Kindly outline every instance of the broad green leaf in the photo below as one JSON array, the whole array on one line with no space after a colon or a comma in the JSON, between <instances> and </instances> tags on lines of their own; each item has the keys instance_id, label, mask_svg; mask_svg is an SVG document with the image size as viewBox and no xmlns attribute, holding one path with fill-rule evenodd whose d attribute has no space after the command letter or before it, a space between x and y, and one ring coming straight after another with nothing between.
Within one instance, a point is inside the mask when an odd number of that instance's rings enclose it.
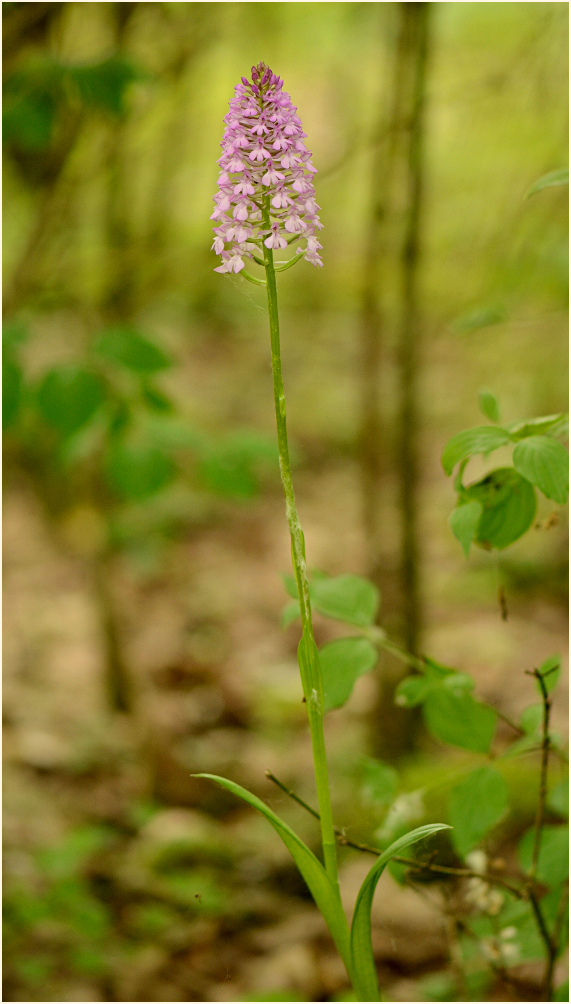
<instances>
[{"instance_id":1,"label":"broad green leaf","mask_svg":"<svg viewBox=\"0 0 571 1004\"><path fill-rule=\"evenodd\" d=\"M101 377L89 371L70 365L53 368L45 376L37 392L37 403L43 418L62 435L67 436L75 432L88 422L102 404L106 396L106 387Z\"/></svg>"},{"instance_id":2,"label":"broad green leaf","mask_svg":"<svg viewBox=\"0 0 571 1004\"><path fill-rule=\"evenodd\" d=\"M403 679L398 685L395 692L395 702L398 706L410 708L415 707L423 702L434 684L425 674L411 674Z\"/></svg>"},{"instance_id":3,"label":"broad green leaf","mask_svg":"<svg viewBox=\"0 0 571 1004\"><path fill-rule=\"evenodd\" d=\"M550 792L547 801L548 806L552 811L565 818L569 817L569 780L566 778L554 787Z\"/></svg>"},{"instance_id":4,"label":"broad green leaf","mask_svg":"<svg viewBox=\"0 0 571 1004\"><path fill-rule=\"evenodd\" d=\"M491 708L478 703L465 691L455 693L448 688L441 687L430 690L423 704L423 712L426 724L432 735L443 742L476 752L488 753L493 739L496 723L496 712Z\"/></svg>"},{"instance_id":5,"label":"broad green leaf","mask_svg":"<svg viewBox=\"0 0 571 1004\"><path fill-rule=\"evenodd\" d=\"M550 693L556 686L560 676L561 670L561 658L559 654L555 654L550 657L539 667L538 671L541 675L547 692ZM537 689L542 693L541 687L538 680L536 683Z\"/></svg>"},{"instance_id":6,"label":"broad green leaf","mask_svg":"<svg viewBox=\"0 0 571 1004\"><path fill-rule=\"evenodd\" d=\"M565 185L569 183L569 168L563 168L555 170L544 175L533 184L527 192L525 198L529 198L533 195L545 188L549 187Z\"/></svg>"},{"instance_id":7,"label":"broad green leaf","mask_svg":"<svg viewBox=\"0 0 571 1004\"><path fill-rule=\"evenodd\" d=\"M361 1001L378 1001L380 997L371 940L371 909L375 890L380 877L388 861L403 850L441 830L451 828L443 824L430 824L416 829L400 838L381 854L367 875L360 889L355 906L351 928L351 966L353 974L353 984Z\"/></svg>"},{"instance_id":8,"label":"broad green leaf","mask_svg":"<svg viewBox=\"0 0 571 1004\"><path fill-rule=\"evenodd\" d=\"M564 825L556 826L550 825L542 828L537 871L537 879L552 888L558 885L568 877L569 871L569 827ZM520 861L523 869L527 872L531 866L534 841L534 829L530 828L520 842L518 850Z\"/></svg>"},{"instance_id":9,"label":"broad green leaf","mask_svg":"<svg viewBox=\"0 0 571 1004\"><path fill-rule=\"evenodd\" d=\"M449 819L453 828L451 836L453 844L462 858L477 845L491 828L501 820L508 806L508 792L506 782L500 773L490 766L482 766L473 771L452 789L449 802Z\"/></svg>"},{"instance_id":10,"label":"broad green leaf","mask_svg":"<svg viewBox=\"0 0 571 1004\"><path fill-rule=\"evenodd\" d=\"M151 446L131 446L121 443L114 443L108 451L105 464L107 477L111 485L120 496L130 501L142 501L150 497L172 481L176 473L176 468L171 458L159 449Z\"/></svg>"},{"instance_id":11,"label":"broad green leaf","mask_svg":"<svg viewBox=\"0 0 571 1004\"><path fill-rule=\"evenodd\" d=\"M399 777L397 771L389 765L379 760L368 757L364 757L361 761L362 782L361 787L361 793L366 801L382 805L389 805L393 799L398 785Z\"/></svg>"},{"instance_id":12,"label":"broad green leaf","mask_svg":"<svg viewBox=\"0 0 571 1004\"><path fill-rule=\"evenodd\" d=\"M286 605L282 612L281 619L281 625L284 630L287 627L301 616L300 606L298 600L293 600L292 602Z\"/></svg>"},{"instance_id":13,"label":"broad green leaf","mask_svg":"<svg viewBox=\"0 0 571 1004\"><path fill-rule=\"evenodd\" d=\"M379 592L371 582L357 575L345 574L333 578L325 577L314 578L310 585L311 602L315 609L325 616L362 627L372 625L376 616L380 600Z\"/></svg>"},{"instance_id":14,"label":"broad green leaf","mask_svg":"<svg viewBox=\"0 0 571 1004\"><path fill-rule=\"evenodd\" d=\"M467 458L477 454L487 455L494 450L510 442L510 435L504 428L493 426L482 426L463 431L451 438L447 444L442 455L441 462L446 474L450 475L456 465Z\"/></svg>"},{"instance_id":15,"label":"broad green leaf","mask_svg":"<svg viewBox=\"0 0 571 1004\"><path fill-rule=\"evenodd\" d=\"M557 440L548 436L533 436L522 440L517 444L513 452L513 461L515 469L525 478L540 489L545 496L560 504L565 504L568 498L569 488L569 456L564 446Z\"/></svg>"},{"instance_id":16,"label":"broad green leaf","mask_svg":"<svg viewBox=\"0 0 571 1004\"><path fill-rule=\"evenodd\" d=\"M345 964L348 974L351 974L351 955L349 929L340 899L321 863L291 828L278 817L265 803L242 787L231 781L211 774L198 774L193 776L214 781L261 812L278 833L291 854L318 907L328 926L337 948Z\"/></svg>"},{"instance_id":17,"label":"broad green leaf","mask_svg":"<svg viewBox=\"0 0 571 1004\"><path fill-rule=\"evenodd\" d=\"M258 482L251 469L250 463L222 446L211 450L202 460L199 469L202 477L210 489L224 498L249 499L256 495L258 488Z\"/></svg>"},{"instance_id":18,"label":"broad green leaf","mask_svg":"<svg viewBox=\"0 0 571 1004\"><path fill-rule=\"evenodd\" d=\"M475 500L458 505L449 516L449 524L453 533L459 541L463 549L466 558L468 557L470 545L474 538L483 509L482 504Z\"/></svg>"},{"instance_id":19,"label":"broad green leaf","mask_svg":"<svg viewBox=\"0 0 571 1004\"><path fill-rule=\"evenodd\" d=\"M513 440L520 440L531 436L540 435L548 435L556 437L564 437L568 435L569 416L565 413L561 413L553 415L546 416L514 423L507 427Z\"/></svg>"},{"instance_id":20,"label":"broad green leaf","mask_svg":"<svg viewBox=\"0 0 571 1004\"><path fill-rule=\"evenodd\" d=\"M171 360L156 346L138 333L135 329L128 327L117 327L105 331L99 338L94 346L95 352L114 363L118 363L137 373L148 374L167 368L171 365Z\"/></svg>"},{"instance_id":21,"label":"broad green leaf","mask_svg":"<svg viewBox=\"0 0 571 1004\"><path fill-rule=\"evenodd\" d=\"M494 470L480 481L467 487L464 494L471 500L478 501L483 507L483 512L478 524L475 542L487 548L504 549L520 537L531 527L537 508L537 502L533 485L511 467Z\"/></svg>"},{"instance_id":22,"label":"broad green leaf","mask_svg":"<svg viewBox=\"0 0 571 1004\"><path fill-rule=\"evenodd\" d=\"M439 663L430 657L424 656L425 671L428 678L437 681L442 681L447 677L456 674L456 670Z\"/></svg>"},{"instance_id":23,"label":"broad green leaf","mask_svg":"<svg viewBox=\"0 0 571 1004\"><path fill-rule=\"evenodd\" d=\"M499 422L500 418L499 404L495 396L489 389L484 388L479 391L478 397L480 410L484 416L491 421L496 423Z\"/></svg>"},{"instance_id":24,"label":"broad green leaf","mask_svg":"<svg viewBox=\"0 0 571 1004\"><path fill-rule=\"evenodd\" d=\"M93 106L118 115L123 111L126 90L133 81L142 78L143 74L120 55L112 55L102 62L69 68L69 72L79 91L81 97L87 106Z\"/></svg>"},{"instance_id":25,"label":"broad green leaf","mask_svg":"<svg viewBox=\"0 0 571 1004\"><path fill-rule=\"evenodd\" d=\"M356 679L373 668L378 660L378 650L368 639L360 637L347 637L330 642L319 648L319 655L323 681L324 699L324 710L327 711L342 706L349 697Z\"/></svg>"},{"instance_id":26,"label":"broad green leaf","mask_svg":"<svg viewBox=\"0 0 571 1004\"><path fill-rule=\"evenodd\" d=\"M520 718L520 726L527 735L538 735L541 726L543 715L543 704L536 704L525 707L522 712Z\"/></svg>"},{"instance_id":27,"label":"broad green leaf","mask_svg":"<svg viewBox=\"0 0 571 1004\"><path fill-rule=\"evenodd\" d=\"M467 674L461 673L453 673L445 678L442 682L442 686L457 695L473 690L475 686L475 680Z\"/></svg>"},{"instance_id":28,"label":"broad green leaf","mask_svg":"<svg viewBox=\"0 0 571 1004\"><path fill-rule=\"evenodd\" d=\"M16 421L20 407L22 394L23 378L22 369L10 353L3 353L2 374L2 422L3 428L8 428Z\"/></svg>"}]
</instances>

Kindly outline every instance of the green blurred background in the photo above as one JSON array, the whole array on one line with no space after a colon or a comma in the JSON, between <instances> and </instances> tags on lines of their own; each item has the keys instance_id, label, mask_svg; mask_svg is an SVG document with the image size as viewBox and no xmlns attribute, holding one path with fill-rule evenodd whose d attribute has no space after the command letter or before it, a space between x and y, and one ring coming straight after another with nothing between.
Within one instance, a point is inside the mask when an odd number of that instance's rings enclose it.
<instances>
[{"instance_id":1,"label":"green blurred background","mask_svg":"<svg viewBox=\"0 0 571 1004\"><path fill-rule=\"evenodd\" d=\"M317 270L302 262L279 280L283 359L299 506L311 566L333 574L374 572L383 593L381 622L397 640L406 634L408 596L402 586L399 434L403 235L407 210L403 168L388 139L401 7L392 3L4 3L4 191L5 659L7 967L6 1000L341 1000L347 985L302 884L267 824L189 776L200 769L225 774L260 793L315 843L313 824L278 797L263 773L268 767L313 802L310 759L295 663L297 628L279 629L289 557L275 443L265 294L238 277L214 274L210 217L224 117L236 81L262 58L280 75L300 112L315 166L325 268ZM565 525L544 499L536 528L498 558L479 550L466 562L446 523L455 495L438 462L448 437L480 421L476 396L484 386L498 397L504 422L565 410L567 388L567 189L556 186L524 199L536 179L567 164L567 3L430 3L419 258L415 446L421 459L413 497L418 529L419 643L422 650L477 677L479 695L515 717L530 700L524 669L565 645ZM358 682L349 703L328 722L337 819L363 838L378 821L375 807L359 802L359 758L372 752L400 765L409 791L448 771L451 757L390 705L396 668L388 662ZM392 937L377 946L385 992L390 1000L423 1000L425 974L446 971L448 948L434 936L434 921L395 887L385 890ZM368 281L381 319L378 382L378 503L371 537L363 498L364 300ZM529 767L510 778L517 809L502 835L506 855L534 812ZM372 284L366 259L380 199L379 248ZM343 871L348 895L362 864L348 852ZM318 642L334 637L336 629L317 618ZM391 184L381 193L386 157L394 156ZM506 592L509 618L500 620L498 586ZM560 694L553 715L564 728L564 699Z\"/></svg>"}]
</instances>

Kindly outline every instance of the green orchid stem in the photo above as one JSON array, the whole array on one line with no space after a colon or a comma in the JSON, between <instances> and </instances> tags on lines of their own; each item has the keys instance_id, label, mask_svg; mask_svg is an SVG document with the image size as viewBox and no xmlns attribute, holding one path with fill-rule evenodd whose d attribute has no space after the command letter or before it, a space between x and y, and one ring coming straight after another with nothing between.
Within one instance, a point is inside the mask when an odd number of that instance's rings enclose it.
<instances>
[{"instance_id":1,"label":"green orchid stem","mask_svg":"<svg viewBox=\"0 0 571 1004\"><path fill-rule=\"evenodd\" d=\"M291 472L286 421L286 407L282 375L276 278L272 250L264 246L271 345L272 368L280 468L285 497L287 518L290 530L293 567L297 583L304 637L309 646L314 647L314 643L308 580L306 566L304 537L296 507ZM322 680L317 679L318 686L309 689L304 679L304 689L310 727L325 869L335 888L338 884L336 840L331 805L323 723ZM263 215L266 226L270 230L269 211L266 199Z\"/></svg>"}]
</instances>

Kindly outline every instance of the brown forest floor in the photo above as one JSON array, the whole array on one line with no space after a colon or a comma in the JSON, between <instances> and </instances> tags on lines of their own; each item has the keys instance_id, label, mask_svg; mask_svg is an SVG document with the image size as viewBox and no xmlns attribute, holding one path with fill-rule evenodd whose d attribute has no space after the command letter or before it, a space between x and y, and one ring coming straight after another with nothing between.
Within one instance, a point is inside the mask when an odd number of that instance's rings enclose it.
<instances>
[{"instance_id":1,"label":"brown forest floor","mask_svg":"<svg viewBox=\"0 0 571 1004\"><path fill-rule=\"evenodd\" d=\"M118 563L112 573L112 586L135 697L135 714L112 716L107 709L104 684L104 641L89 566L56 544L27 485L9 484L5 502L5 816L7 882L38 882L34 862L37 849L60 844L68 833L98 822L115 827L115 841L95 856L87 878L113 916L113 933L102 936L103 971L92 973L66 963L64 934L47 921L18 950L59 960L33 983L8 961L7 1000L239 1000L247 997L310 1000L341 999L348 982L323 925L280 842L266 822L188 775L195 770L225 774L257 792L316 845L314 825L264 778L267 767L313 802L310 759L295 663L296 627L281 632L278 618L286 599L278 573L288 569L288 545L278 489L246 508L221 505L216 520L174 545L165 568L156 576L137 576ZM474 559L479 573L467 571L440 520L442 487L429 487L425 523L430 534L424 569L426 652L477 677L477 694L515 718L534 698L524 671L566 645L566 614L560 603L508 578L509 620L501 621L486 556ZM386 1000L421 1001L421 979L448 967L449 949L437 886L423 898L384 875L374 907L374 946ZM355 469L345 460L296 477L311 564L332 573L361 570L363 559ZM364 840L375 822L355 797L356 764L377 726L369 713L376 697L376 676L361 677L347 706L329 716L328 733L338 821ZM498 982L487 1000L536 1000L538 967L520 967L518 988ZM344 850L341 887L349 904L371 860ZM427 768L417 754L405 767L410 778L451 767L433 743L423 740ZM565 732L565 684L556 692L554 728ZM318 643L334 636L335 626L318 619ZM187 846L187 859L167 861L172 848ZM534 792L522 796L522 819ZM501 851L509 856L513 833Z\"/></svg>"}]
</instances>

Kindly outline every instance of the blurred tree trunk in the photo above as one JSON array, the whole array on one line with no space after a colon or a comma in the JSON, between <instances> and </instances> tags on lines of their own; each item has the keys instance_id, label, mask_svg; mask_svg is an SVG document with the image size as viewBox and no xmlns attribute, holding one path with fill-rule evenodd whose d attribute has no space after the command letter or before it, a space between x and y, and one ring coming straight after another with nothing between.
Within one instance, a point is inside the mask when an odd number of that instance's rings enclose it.
<instances>
[{"instance_id":1,"label":"blurred tree trunk","mask_svg":"<svg viewBox=\"0 0 571 1004\"><path fill-rule=\"evenodd\" d=\"M401 554L404 601L404 639L407 649L417 655L421 625L421 607L419 584L418 500L420 476L418 450L419 415L417 406L419 358L421 333L419 302L420 297L419 284L425 168L424 153L426 81L429 35L429 2L416 3L401 3L403 18L403 46L410 66L408 86L410 111L405 124L407 202L404 239L402 251L402 308L398 344L400 414L398 424L397 463L401 508L403 520Z\"/></svg>"},{"instance_id":2,"label":"blurred tree trunk","mask_svg":"<svg viewBox=\"0 0 571 1004\"><path fill-rule=\"evenodd\" d=\"M397 40L388 88L388 111L382 106L376 132L379 145L374 152L363 293L361 333L361 388L363 404L359 450L369 578L375 582L382 594L381 616L384 627L399 638L411 652L417 653L421 620L418 573L417 508L418 483L416 385L418 362L418 280L423 174L424 103L428 44L428 3L401 3L391 6L396 25ZM393 706L393 691L404 670L391 656L383 655L379 701L374 717L373 744L377 753L395 756L412 746L416 729L410 715ZM383 361L387 359L390 344L387 298L390 283L394 281L396 258L399 293L397 331L398 394L396 436L392 435L382 402L381 374ZM401 526L400 552L396 568L386 544L380 500L392 471L396 476Z\"/></svg>"}]
</instances>

